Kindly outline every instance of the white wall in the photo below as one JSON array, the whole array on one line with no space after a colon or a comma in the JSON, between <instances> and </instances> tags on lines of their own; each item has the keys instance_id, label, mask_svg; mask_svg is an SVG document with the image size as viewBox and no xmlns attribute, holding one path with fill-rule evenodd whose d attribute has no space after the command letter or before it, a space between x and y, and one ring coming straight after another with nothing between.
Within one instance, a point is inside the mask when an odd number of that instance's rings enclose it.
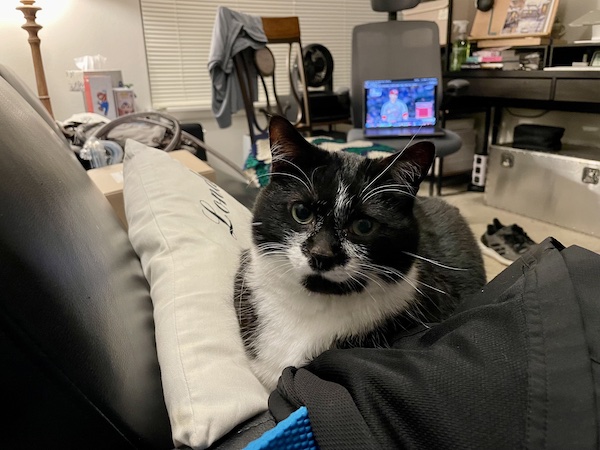
<instances>
[{"instance_id":1,"label":"white wall","mask_svg":"<svg viewBox=\"0 0 600 450\"><path fill-rule=\"evenodd\" d=\"M64 120L76 113L82 112L84 107L82 93L68 91L66 70L76 69L74 57L101 54L107 58L106 69L121 69L124 83L132 83L136 93L139 110L147 110L151 107L150 89L146 62L139 0L37 0L35 5L42 8L37 17L37 23L43 27L39 34L46 77L54 114L57 120ZM27 32L19 27L25 23L23 14L14 8L21 4L16 0L0 0L0 63L12 68L35 92L36 86ZM242 136L246 129L245 117L242 113L235 116L232 127L225 130L219 129L210 111L174 115L182 119L201 122L206 130L206 142L241 165L243 160L241 148ZM220 165L211 159L211 164Z\"/></svg>"},{"instance_id":2,"label":"white wall","mask_svg":"<svg viewBox=\"0 0 600 450\"><path fill-rule=\"evenodd\" d=\"M43 58L49 93L56 119L63 120L75 113L83 111L83 98L81 93L69 91L65 74L66 70L75 69L74 58L79 56L101 54L107 58L107 69L122 69L124 82L133 83L140 105L147 109L150 104L150 93L138 0L37 0L36 5L43 8L38 14L37 22L44 27L39 33ZM35 81L26 30L19 28L25 22L22 13L14 9L18 2L11 0L3 0L0 4L0 61L11 68L35 90Z\"/></svg>"}]
</instances>

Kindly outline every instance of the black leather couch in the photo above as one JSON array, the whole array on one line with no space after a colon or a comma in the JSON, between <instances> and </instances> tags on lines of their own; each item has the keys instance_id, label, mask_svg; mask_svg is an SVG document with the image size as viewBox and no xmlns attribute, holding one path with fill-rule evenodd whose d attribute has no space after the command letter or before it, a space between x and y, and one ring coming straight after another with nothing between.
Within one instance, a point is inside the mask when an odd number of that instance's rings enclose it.
<instances>
[{"instance_id":1,"label":"black leather couch","mask_svg":"<svg viewBox=\"0 0 600 450\"><path fill-rule=\"evenodd\" d=\"M0 448L168 449L173 447L170 426L164 401L155 345L152 309L148 285L142 273L140 263L108 202L92 183L59 130L37 99L8 68L0 66L0 334L0 394L4 408Z\"/></svg>"},{"instance_id":2,"label":"black leather couch","mask_svg":"<svg viewBox=\"0 0 600 450\"><path fill-rule=\"evenodd\" d=\"M110 204L92 182L60 129L33 92L8 68L0 64L0 392L4 408L4 418L0 434L0 449L173 449L170 424L164 400L155 343L152 303L148 284L142 272L140 262ZM244 423L210 448L219 450L241 448L275 425L271 415L265 412ZM230 174L217 170L220 185L244 205L251 207L257 191Z\"/></svg>"}]
</instances>

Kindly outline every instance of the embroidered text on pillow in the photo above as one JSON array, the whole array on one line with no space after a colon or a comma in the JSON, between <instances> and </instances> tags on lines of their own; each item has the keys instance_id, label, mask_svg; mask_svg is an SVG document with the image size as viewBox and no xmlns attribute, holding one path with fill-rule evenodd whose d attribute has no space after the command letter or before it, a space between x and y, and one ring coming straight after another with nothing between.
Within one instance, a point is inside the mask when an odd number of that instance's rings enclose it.
<instances>
[{"instance_id":1,"label":"embroidered text on pillow","mask_svg":"<svg viewBox=\"0 0 600 450\"><path fill-rule=\"evenodd\" d=\"M225 199L222 194L220 188L215 184L209 180L195 173L197 175L209 186L209 191L213 200L214 206L224 214L224 217L217 212L215 210L210 203L204 200L200 201L205 216L217 224L222 223L229 228L230 235L235 239L237 239L234 232L233 224L229 217L230 212L227 206Z\"/></svg>"}]
</instances>

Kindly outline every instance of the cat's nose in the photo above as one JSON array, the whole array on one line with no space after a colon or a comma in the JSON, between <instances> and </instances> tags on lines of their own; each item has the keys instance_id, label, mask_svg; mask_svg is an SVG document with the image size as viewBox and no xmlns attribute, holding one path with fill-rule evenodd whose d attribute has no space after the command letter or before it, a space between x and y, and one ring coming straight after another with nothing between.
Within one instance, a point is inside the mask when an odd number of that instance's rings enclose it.
<instances>
[{"instance_id":1,"label":"cat's nose","mask_svg":"<svg viewBox=\"0 0 600 450\"><path fill-rule=\"evenodd\" d=\"M314 245L308 251L309 265L314 270L325 272L331 270L337 266L343 264L344 260L344 257L338 244L321 241L312 244Z\"/></svg>"},{"instance_id":2,"label":"cat's nose","mask_svg":"<svg viewBox=\"0 0 600 450\"><path fill-rule=\"evenodd\" d=\"M312 253L310 255L309 264L313 270L322 271L327 271L332 269L336 265L336 261L334 256L332 252L327 255Z\"/></svg>"},{"instance_id":3,"label":"cat's nose","mask_svg":"<svg viewBox=\"0 0 600 450\"><path fill-rule=\"evenodd\" d=\"M322 230L307 240L304 249L305 255L307 256L310 267L314 270L321 271L327 271L332 269L337 265L342 264L344 259L339 242L335 238L331 233L326 230Z\"/></svg>"}]
</instances>

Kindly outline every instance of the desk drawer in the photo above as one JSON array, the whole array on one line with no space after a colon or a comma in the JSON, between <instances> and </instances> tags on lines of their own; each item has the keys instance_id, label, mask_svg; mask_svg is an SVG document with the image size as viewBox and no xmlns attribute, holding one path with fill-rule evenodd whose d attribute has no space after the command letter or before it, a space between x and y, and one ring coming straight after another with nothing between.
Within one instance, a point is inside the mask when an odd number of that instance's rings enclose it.
<instances>
[{"instance_id":1,"label":"desk drawer","mask_svg":"<svg viewBox=\"0 0 600 450\"><path fill-rule=\"evenodd\" d=\"M551 100L551 87L552 83L550 79L499 78L488 77L484 78L470 78L464 77L469 81L470 85L466 94L470 96L494 97L520 99L543 100Z\"/></svg>"},{"instance_id":2,"label":"desk drawer","mask_svg":"<svg viewBox=\"0 0 600 450\"><path fill-rule=\"evenodd\" d=\"M596 236L600 236L600 159L584 159L595 154L565 150L569 155L553 154L493 145L490 149L484 199L486 204L564 227Z\"/></svg>"},{"instance_id":3,"label":"desk drawer","mask_svg":"<svg viewBox=\"0 0 600 450\"><path fill-rule=\"evenodd\" d=\"M558 101L583 102L600 103L600 79L557 79L556 84L555 100Z\"/></svg>"}]
</instances>

